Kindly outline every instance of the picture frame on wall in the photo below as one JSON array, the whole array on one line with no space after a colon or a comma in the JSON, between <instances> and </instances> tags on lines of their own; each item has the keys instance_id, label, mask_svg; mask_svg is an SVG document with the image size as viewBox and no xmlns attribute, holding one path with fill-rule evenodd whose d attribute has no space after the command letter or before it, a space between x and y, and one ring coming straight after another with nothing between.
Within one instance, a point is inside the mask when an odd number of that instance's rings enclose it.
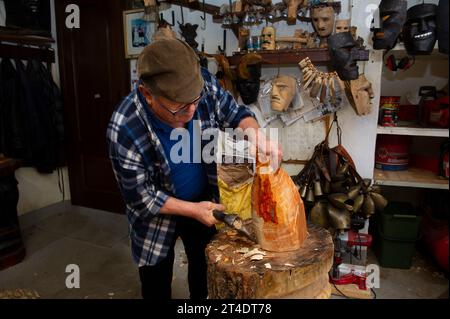
<instances>
[{"instance_id":1,"label":"picture frame on wall","mask_svg":"<svg viewBox=\"0 0 450 319\"><path fill-rule=\"evenodd\" d=\"M153 22L146 21L143 19L144 15L144 9L136 9L134 10L128 10L123 12L124 35L125 51L125 57L128 59L132 59L137 57L141 53L143 49L146 45L150 44L152 35L153 35L155 26Z\"/></svg>"}]
</instances>

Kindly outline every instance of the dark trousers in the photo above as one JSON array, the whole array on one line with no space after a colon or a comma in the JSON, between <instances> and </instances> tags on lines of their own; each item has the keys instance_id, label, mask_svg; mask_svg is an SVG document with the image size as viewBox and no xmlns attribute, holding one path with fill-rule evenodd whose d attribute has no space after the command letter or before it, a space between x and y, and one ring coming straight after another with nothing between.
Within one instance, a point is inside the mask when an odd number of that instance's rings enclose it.
<instances>
[{"instance_id":1,"label":"dark trousers","mask_svg":"<svg viewBox=\"0 0 450 319\"><path fill-rule=\"evenodd\" d=\"M177 216L177 222L174 241L166 258L156 265L139 267L139 273L141 282L142 296L145 299L171 299L171 287L173 271L174 255L174 248L177 237L181 237L184 246L188 261L188 280L190 295L190 299L206 299L207 295L207 269L205 251L207 245L216 231L214 226L208 227L191 218L181 217Z\"/></svg>"}]
</instances>

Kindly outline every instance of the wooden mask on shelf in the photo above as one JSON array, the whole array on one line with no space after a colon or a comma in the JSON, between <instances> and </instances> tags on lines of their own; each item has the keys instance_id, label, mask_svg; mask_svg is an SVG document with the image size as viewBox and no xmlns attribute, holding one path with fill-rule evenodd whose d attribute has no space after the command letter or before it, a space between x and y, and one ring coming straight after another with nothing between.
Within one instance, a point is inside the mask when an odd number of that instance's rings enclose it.
<instances>
[{"instance_id":1,"label":"wooden mask on shelf","mask_svg":"<svg viewBox=\"0 0 450 319\"><path fill-rule=\"evenodd\" d=\"M358 79L346 82L346 91L349 98L350 103L355 110L356 113L361 116L369 114L371 111L371 101L374 97L374 92L372 88L372 84L367 80L364 74L360 74Z\"/></svg>"},{"instance_id":2,"label":"wooden mask on shelf","mask_svg":"<svg viewBox=\"0 0 450 319\"><path fill-rule=\"evenodd\" d=\"M271 101L271 106L274 111L282 112L287 110L291 103L296 93L296 86L297 82L295 78L290 76L280 75L272 80Z\"/></svg>"},{"instance_id":3,"label":"wooden mask on shelf","mask_svg":"<svg viewBox=\"0 0 450 319\"><path fill-rule=\"evenodd\" d=\"M336 20L336 24L335 27L336 33L347 32L351 31L350 30L350 20L348 19L344 19L346 20Z\"/></svg>"},{"instance_id":4,"label":"wooden mask on shelf","mask_svg":"<svg viewBox=\"0 0 450 319\"><path fill-rule=\"evenodd\" d=\"M276 48L276 44L275 40L276 36L276 31L274 27L265 27L262 29L261 36L261 46L263 50L275 50Z\"/></svg>"},{"instance_id":5,"label":"wooden mask on shelf","mask_svg":"<svg viewBox=\"0 0 450 319\"><path fill-rule=\"evenodd\" d=\"M320 38L326 38L332 34L334 29L335 17L335 12L333 6L321 6L311 7L311 16L313 25L316 32Z\"/></svg>"}]
</instances>

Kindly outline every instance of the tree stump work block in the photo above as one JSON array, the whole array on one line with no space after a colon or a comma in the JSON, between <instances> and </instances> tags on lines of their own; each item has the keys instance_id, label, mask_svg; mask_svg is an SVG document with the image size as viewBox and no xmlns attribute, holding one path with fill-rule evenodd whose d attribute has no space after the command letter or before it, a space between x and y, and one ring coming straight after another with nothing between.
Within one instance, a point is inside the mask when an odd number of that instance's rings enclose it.
<instances>
[{"instance_id":1,"label":"tree stump work block","mask_svg":"<svg viewBox=\"0 0 450 319\"><path fill-rule=\"evenodd\" d=\"M308 223L308 236L301 247L297 251L285 252L271 252L258 249L263 252L251 260L251 253L245 255L245 251L252 251L259 246L227 227L223 228L213 239L206 249L208 269L208 285L209 299L230 299L299 298L329 298L331 294L331 287L328 280L328 273L332 266L334 248L331 236L327 230ZM251 224L247 226L251 229Z\"/></svg>"}]
</instances>

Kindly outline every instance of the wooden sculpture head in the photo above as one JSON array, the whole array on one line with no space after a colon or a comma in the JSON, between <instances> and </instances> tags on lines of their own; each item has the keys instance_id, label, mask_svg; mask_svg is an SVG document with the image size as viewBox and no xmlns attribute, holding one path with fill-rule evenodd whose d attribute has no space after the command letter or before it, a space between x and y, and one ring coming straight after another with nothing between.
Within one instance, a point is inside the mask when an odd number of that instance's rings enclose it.
<instances>
[{"instance_id":1,"label":"wooden sculpture head","mask_svg":"<svg viewBox=\"0 0 450 319\"><path fill-rule=\"evenodd\" d=\"M290 76L281 75L272 80L271 101L271 106L274 111L280 111L278 112L286 111L290 105L296 93L296 79Z\"/></svg>"},{"instance_id":2,"label":"wooden sculpture head","mask_svg":"<svg viewBox=\"0 0 450 319\"><path fill-rule=\"evenodd\" d=\"M276 48L276 41L275 43L276 32L274 27L265 27L262 29L261 36L261 46L263 50L275 50Z\"/></svg>"},{"instance_id":3,"label":"wooden sculpture head","mask_svg":"<svg viewBox=\"0 0 450 319\"><path fill-rule=\"evenodd\" d=\"M346 20L336 20L336 24L335 27L336 33L347 32L351 31L350 30L350 20L348 19L344 19Z\"/></svg>"},{"instance_id":4,"label":"wooden sculpture head","mask_svg":"<svg viewBox=\"0 0 450 319\"><path fill-rule=\"evenodd\" d=\"M312 22L317 34L321 38L325 38L329 36L333 33L335 20L335 12L333 6L317 6L311 8L311 14Z\"/></svg>"}]
</instances>

